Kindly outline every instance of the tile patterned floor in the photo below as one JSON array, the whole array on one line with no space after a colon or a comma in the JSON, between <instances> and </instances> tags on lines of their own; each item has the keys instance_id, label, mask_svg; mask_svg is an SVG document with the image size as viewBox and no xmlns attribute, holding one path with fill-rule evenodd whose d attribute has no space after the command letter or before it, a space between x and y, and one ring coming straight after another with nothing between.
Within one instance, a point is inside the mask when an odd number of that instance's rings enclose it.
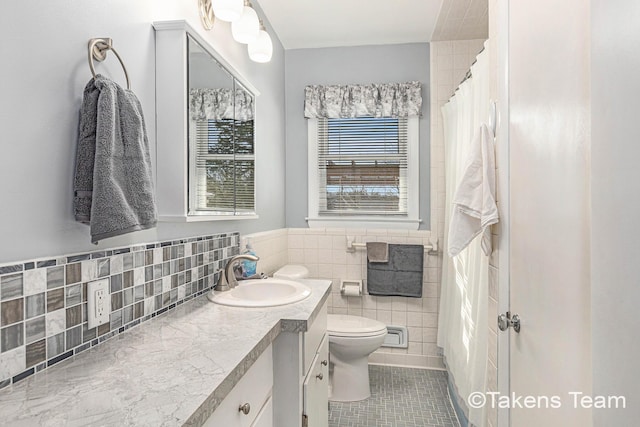
<instances>
[{"instance_id":1,"label":"tile patterned floor","mask_svg":"<svg viewBox=\"0 0 640 427\"><path fill-rule=\"evenodd\" d=\"M329 427L423 427L427 426L440 427L458 427L459 423L450 402L447 389L447 373L442 371L370 365L369 370L372 395L369 399L359 402L348 403L330 402L329 411Z\"/></svg>"}]
</instances>

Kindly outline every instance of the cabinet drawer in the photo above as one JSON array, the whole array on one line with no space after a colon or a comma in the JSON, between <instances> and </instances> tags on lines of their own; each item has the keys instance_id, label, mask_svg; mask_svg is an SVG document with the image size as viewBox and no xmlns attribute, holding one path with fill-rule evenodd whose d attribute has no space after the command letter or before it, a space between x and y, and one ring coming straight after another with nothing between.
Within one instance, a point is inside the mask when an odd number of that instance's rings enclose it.
<instances>
[{"instance_id":1,"label":"cabinet drawer","mask_svg":"<svg viewBox=\"0 0 640 427\"><path fill-rule=\"evenodd\" d=\"M267 401L257 415L251 427L273 427L273 400L270 396Z\"/></svg>"},{"instance_id":2,"label":"cabinet drawer","mask_svg":"<svg viewBox=\"0 0 640 427\"><path fill-rule=\"evenodd\" d=\"M207 420L204 425L208 427L234 427L238 426L247 427L251 426L259 413L266 419L266 415L261 410L265 404L271 397L273 385L273 362L272 349L270 345L245 374L221 403L215 411ZM238 409L247 402L250 406L249 413L245 415Z\"/></svg>"},{"instance_id":3,"label":"cabinet drawer","mask_svg":"<svg viewBox=\"0 0 640 427\"><path fill-rule=\"evenodd\" d=\"M327 330L327 301L325 303L314 320L309 327L308 331L303 336L304 355L302 376L304 377L308 371L315 356L319 346Z\"/></svg>"}]
</instances>

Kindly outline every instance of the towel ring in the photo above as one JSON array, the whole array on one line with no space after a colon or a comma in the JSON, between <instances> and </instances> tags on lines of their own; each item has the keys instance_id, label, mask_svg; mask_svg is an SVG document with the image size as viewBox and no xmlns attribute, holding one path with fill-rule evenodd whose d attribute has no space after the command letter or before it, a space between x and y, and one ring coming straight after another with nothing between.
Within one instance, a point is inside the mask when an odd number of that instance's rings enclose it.
<instances>
[{"instance_id":1,"label":"towel ring","mask_svg":"<svg viewBox=\"0 0 640 427\"><path fill-rule=\"evenodd\" d=\"M130 82L127 70L122 59L115 49L112 45L112 38L93 38L89 40L88 49L88 56L89 64L93 77L97 78L93 62L93 58L100 62L104 61L106 59L107 51L111 50L119 61L123 69L125 76L128 90L132 89L131 88Z\"/></svg>"}]
</instances>

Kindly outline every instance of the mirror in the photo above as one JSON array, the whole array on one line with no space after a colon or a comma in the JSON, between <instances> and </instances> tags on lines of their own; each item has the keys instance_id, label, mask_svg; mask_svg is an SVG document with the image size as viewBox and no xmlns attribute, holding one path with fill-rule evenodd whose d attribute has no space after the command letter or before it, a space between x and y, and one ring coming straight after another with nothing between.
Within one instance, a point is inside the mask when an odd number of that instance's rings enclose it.
<instances>
[{"instance_id":1,"label":"mirror","mask_svg":"<svg viewBox=\"0 0 640 427\"><path fill-rule=\"evenodd\" d=\"M189 193L188 215L223 215L232 216L255 215L255 169L254 104L255 96L245 87L219 62L213 57L196 41L189 34L187 38L188 54L188 85Z\"/></svg>"}]
</instances>

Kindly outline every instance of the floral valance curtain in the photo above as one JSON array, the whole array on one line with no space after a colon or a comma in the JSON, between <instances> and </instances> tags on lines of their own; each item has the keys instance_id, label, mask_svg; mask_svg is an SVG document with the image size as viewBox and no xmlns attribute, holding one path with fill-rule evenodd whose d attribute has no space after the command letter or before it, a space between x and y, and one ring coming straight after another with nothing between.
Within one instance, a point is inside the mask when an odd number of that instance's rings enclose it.
<instances>
[{"instance_id":1,"label":"floral valance curtain","mask_svg":"<svg viewBox=\"0 0 640 427\"><path fill-rule=\"evenodd\" d=\"M306 118L348 118L368 116L377 117L401 117L420 116L422 102L421 87L421 82L356 85L310 85L305 88L305 104L304 113Z\"/></svg>"},{"instance_id":2,"label":"floral valance curtain","mask_svg":"<svg viewBox=\"0 0 640 427\"><path fill-rule=\"evenodd\" d=\"M234 119L244 121L252 120L254 116L253 108L253 96L249 93L242 89L224 89L196 88L190 90L190 107L189 105L190 116L192 120L202 120L209 119L213 120L230 119Z\"/></svg>"}]
</instances>

